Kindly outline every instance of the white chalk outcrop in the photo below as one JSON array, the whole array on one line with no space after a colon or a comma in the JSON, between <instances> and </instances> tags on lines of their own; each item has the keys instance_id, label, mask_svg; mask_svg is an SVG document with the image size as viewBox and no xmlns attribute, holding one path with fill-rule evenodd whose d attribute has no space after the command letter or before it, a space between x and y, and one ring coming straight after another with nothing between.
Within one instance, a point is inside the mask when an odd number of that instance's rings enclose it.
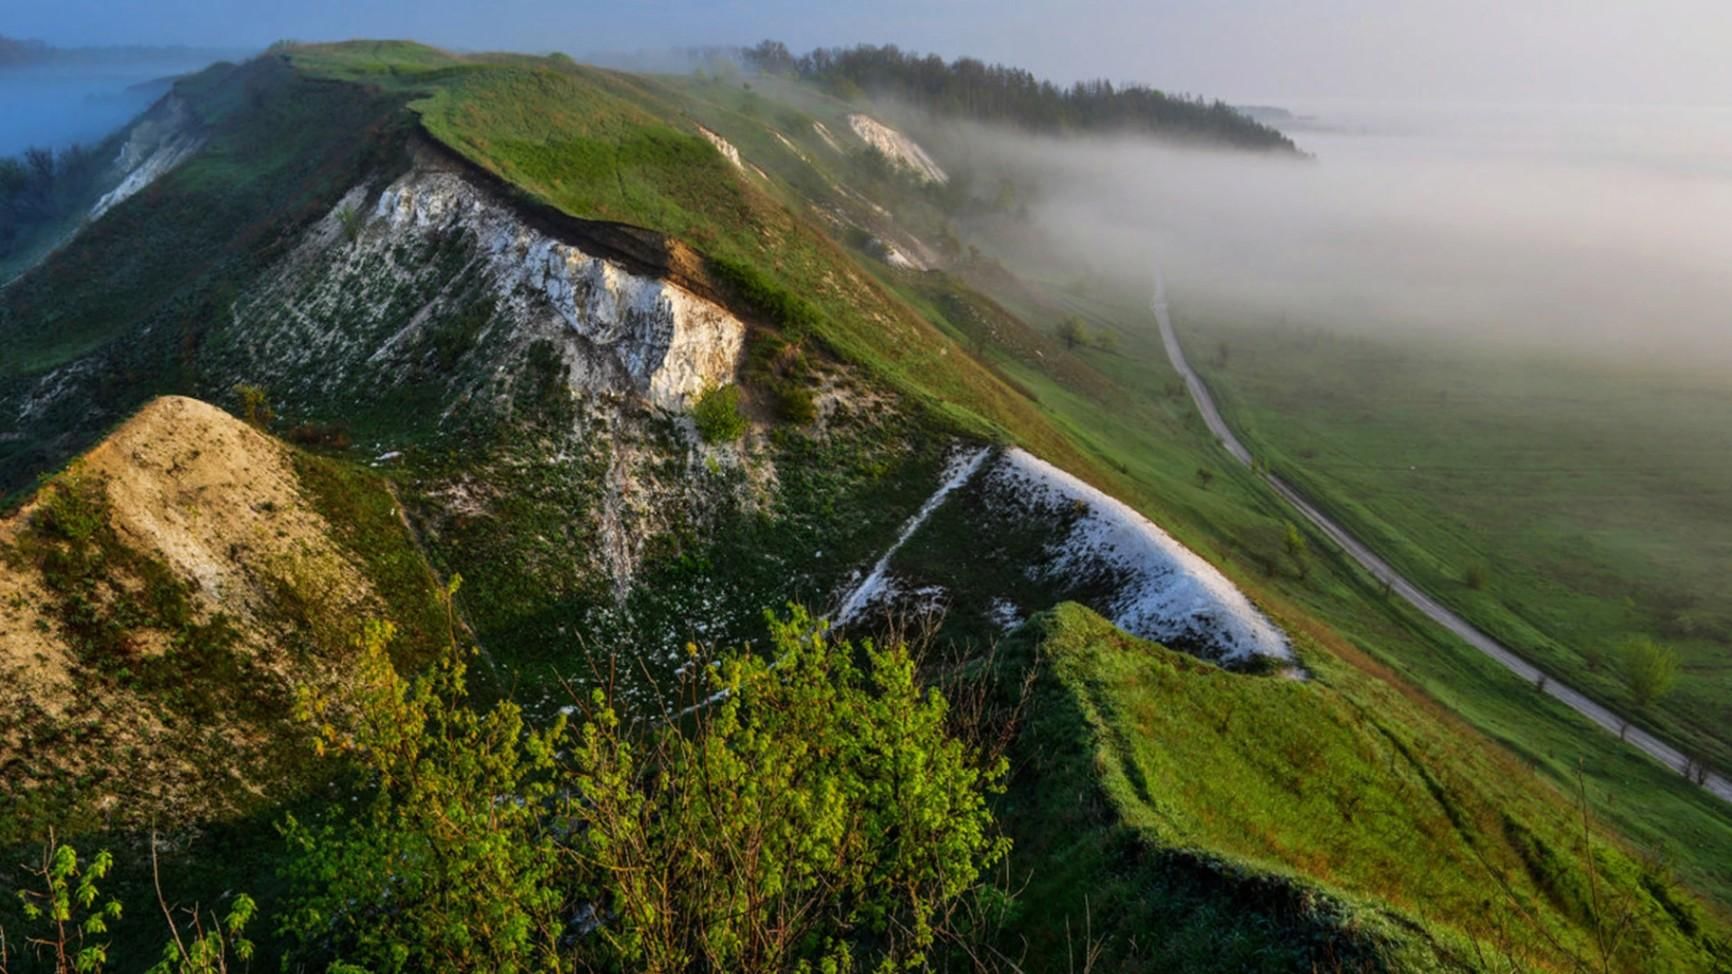
<instances>
[{"instance_id":1,"label":"white chalk outcrop","mask_svg":"<svg viewBox=\"0 0 1732 974\"><path fill-rule=\"evenodd\" d=\"M1211 648L1210 655L1223 662L1241 661L1255 654L1289 661L1293 653L1286 637L1253 606L1243 593L1215 568L1128 505L1020 449L1010 449L987 471L988 488L1010 491L1040 507L1057 510L1086 508L1040 570L1049 573L1093 573L1104 567L1121 580L1104 613L1124 631L1150 640Z\"/></svg>"},{"instance_id":2,"label":"white chalk outcrop","mask_svg":"<svg viewBox=\"0 0 1732 974\"><path fill-rule=\"evenodd\" d=\"M135 195L202 147L204 140L192 131L190 110L177 96L171 95L158 108L134 125L114 162L115 170L121 174L119 183L96 201L90 213L90 219L97 219L123 201Z\"/></svg>"},{"instance_id":3,"label":"white chalk outcrop","mask_svg":"<svg viewBox=\"0 0 1732 974\"><path fill-rule=\"evenodd\" d=\"M855 113L848 118L851 127L858 137L889 160L894 165L908 172L921 182L944 184L948 182L948 175L918 144L904 134L868 115Z\"/></svg>"},{"instance_id":4,"label":"white chalk outcrop","mask_svg":"<svg viewBox=\"0 0 1732 974\"><path fill-rule=\"evenodd\" d=\"M736 169L744 169L744 164L737 148L724 137L702 125L698 125L697 127L702 136L714 146Z\"/></svg>"},{"instance_id":5,"label":"white chalk outcrop","mask_svg":"<svg viewBox=\"0 0 1732 974\"><path fill-rule=\"evenodd\" d=\"M553 239L522 221L516 214L454 172L420 170L404 176L381 192L373 214L394 234L446 234L457 231L471 233L490 266L490 280L502 304L530 317L537 310L528 306L543 302L607 361L571 361L574 386L600 390L622 371L635 391L660 408L679 411L707 387L731 381L743 343L745 326L727 310L667 280L635 274L608 260L592 256L572 244Z\"/></svg>"}]
</instances>

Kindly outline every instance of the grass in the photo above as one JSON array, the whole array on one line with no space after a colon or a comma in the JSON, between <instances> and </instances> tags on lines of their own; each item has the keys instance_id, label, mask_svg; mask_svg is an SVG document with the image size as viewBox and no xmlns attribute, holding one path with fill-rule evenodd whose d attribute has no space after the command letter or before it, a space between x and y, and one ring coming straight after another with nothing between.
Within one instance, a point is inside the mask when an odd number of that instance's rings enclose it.
<instances>
[{"instance_id":1,"label":"grass","mask_svg":"<svg viewBox=\"0 0 1732 974\"><path fill-rule=\"evenodd\" d=\"M1282 626L1301 638L1307 667L1330 660L1376 675L1439 711L1459 715L1458 734L1484 735L1516 755L1523 765L1569 795L1581 773L1594 811L1638 848L1668 861L1687 882L1722 905L1732 901L1732 816L1724 804L1621 743L1436 627L1401 602L1384 596L1377 582L1339 554L1326 538L1301 528L1309 553L1303 578L1285 551L1285 527L1293 513L1214 443L1167 362L1140 294L1029 276L1023 287L994 286L1003 308L1024 321L1056 323L1065 314L1079 314L1095 331L1115 334L1120 350L1078 349L1066 365L1053 365L1050 353L1036 356L1032 338L1003 330L975 344L968 315L944 316L945 302L931 302L932 312L970 348L1031 393L1059 426L1112 477L1103 486L1152 517L1161 527L1212 561ZM925 549L977 543L967 538L917 538L897 565L922 573ZM982 604L994 594L990 577L982 576L978 592L965 586L955 601ZM931 523L939 529L951 520L942 508ZM1092 380L1059 378L1085 368ZM1206 486L1195 474L1200 467L1215 474ZM978 306L980 298L963 295L957 300ZM976 638L986 638L987 626L976 625Z\"/></svg>"},{"instance_id":2,"label":"grass","mask_svg":"<svg viewBox=\"0 0 1732 974\"><path fill-rule=\"evenodd\" d=\"M1732 763L1732 522L1732 384L1652 368L1560 361L1552 357L1325 333L1211 324L1188 335L1203 350L1213 341L1230 343L1229 365L1220 368L1207 350L1199 357L1236 427L1261 455L1430 591L1545 669L1627 714L1638 710L1617 675L1618 647L1631 635L1646 635L1676 647L1686 663L1677 690L1640 719L1690 752L1732 767Z\"/></svg>"},{"instance_id":3,"label":"grass","mask_svg":"<svg viewBox=\"0 0 1732 974\"><path fill-rule=\"evenodd\" d=\"M783 351L801 354L800 380L845 362L852 382L898 390L816 430L782 423L766 434L779 485L769 510L733 502L738 470L691 468L660 426L632 444L668 457L657 477L716 499L713 509L667 503L623 607L595 568L593 514L609 464L608 445L555 439L550 430L572 427L555 355L535 356L510 390L523 421L430 434L441 405L433 382L406 383L387 393L348 387L316 408L305 388L292 415L348 424L359 439L406 438L398 479L440 568L470 575L463 602L483 644L507 657L507 684L531 699L583 665L583 646L637 648L649 670L687 639L738 642L761 628L760 608L796 599L819 605L873 558L928 493L957 434L1016 441L1124 498L1220 566L1294 635L1317 682L1302 690L1266 681L1228 685L1141 645L1112 643L1084 625L1055 680L1048 758L1009 798L1035 809L1015 827L1044 884L1028 894L1031 918L1050 902L1079 925L1083 898L1115 889L1114 930L1163 929L1165 940L1127 963L1155 957L1232 967L1283 966L1312 932L1347 949L1436 961L1462 931L1495 942L1500 934L1472 921L1464 849L1482 848L1568 953L1580 949L1580 916L1559 816L1580 767L1596 814L1724 904L1732 901L1732 824L1723 808L1426 624L1308 534L1312 571L1297 573L1283 551L1290 511L1213 446L1166 364L1137 298L962 267L959 280L863 263L819 231L804 209L857 159L833 158L799 184L778 178L805 163L768 134L771 122L808 155L829 152L810 131L808 108L757 101L731 86L677 85L580 68L560 58L454 57L411 44L293 48L302 74L255 66L257 89L201 80L218 151L130 203L140 219L203 220L173 211L217 192L257 222L216 262L188 256L149 282L118 236L78 242L43 272L64 283L118 262L116 291L71 298L91 315L20 339L32 362L16 379L188 312L186 324L150 332L173 339L115 366L113 405L155 383L195 383L224 360L221 322L250 269L265 266L347 187L404 165L400 107L412 103L428 133L538 202L573 216L642 223L699 249L706 279L750 316L765 367L742 378L746 401L788 374ZM369 489L371 475L333 460L305 458L300 467L314 502L342 525L377 583L411 592L425 571L391 544L395 502ZM466 298L433 328L413 367L438 378L485 344L491 311ZM1232 742L1176 739L1238 697L1237 707L1269 710L1280 733ZM1058 348L1050 330L1067 313L1118 339L1118 351ZM688 112L729 138L777 179L735 170L694 132ZM1334 835L1354 800L1403 825L1388 835ZM1231 795L1183 780L1187 760L1229 761ZM1394 770L1362 787L1319 772L1307 745L1349 768ZM264 125L300 125L299 164L270 153ZM1664 870L1634 866L1615 841L1601 843L1618 876L1664 880ZM435 492L477 487L486 517L445 508ZM0 303L9 328L35 329L45 305L12 305L11 289ZM9 471L41 469L45 443L7 444ZM1179 805L1135 784L1163 775L1190 789ZM1037 941L1048 967L1060 966L1062 931L1048 923ZM1650 922L1663 959L1687 958L1688 943ZM909 545L910 559L968 552L970 539L950 537L948 549ZM1402 857L1454 864L1433 880ZM73 429L69 401L39 429ZM1505 568L1491 558L1483 591L1497 593ZM1458 828L1450 807L1471 807L1472 829ZM1418 916L1435 897L1445 918ZM249 98L269 108L254 125Z\"/></svg>"},{"instance_id":4,"label":"grass","mask_svg":"<svg viewBox=\"0 0 1732 974\"><path fill-rule=\"evenodd\" d=\"M414 71L388 72L393 53L381 55L376 46L326 45L296 50L291 56L305 71L328 77L389 76L420 97L412 103L425 131L476 165L504 179L536 201L578 218L623 221L676 237L713 261L750 265L781 291L798 295L815 310L814 335L829 349L977 434L1015 438L1046 455L1078 465L1088 464L1024 399L974 362L894 295L861 273L851 258L751 175L736 170L686 122L678 93L651 80L578 66L565 58L491 58L456 60L442 70L424 70L432 55L416 54Z\"/></svg>"},{"instance_id":5,"label":"grass","mask_svg":"<svg viewBox=\"0 0 1732 974\"><path fill-rule=\"evenodd\" d=\"M1435 721L1372 678L1339 670L1326 685L1233 674L1121 633L1093 613L1068 603L1036 619L1003 650L1008 669L1036 665L1035 695L1017 752L1026 788L1013 787L1006 819L1017 838L1010 880L1028 879L1026 902L1040 905L1012 928L1031 943L1030 969L1060 969L1069 938L1081 939L1085 911L1113 969L1133 965L1189 970L1356 969L1366 955L1400 970L1602 967L1594 929L1633 916L1612 958L1611 969L1696 971L1725 964L1731 950L1722 925L1679 897L1664 868L1631 857L1612 839L1592 838L1592 877L1579 819L1544 786L1490 748L1440 735ZM1165 878L1182 867L1190 872L1177 905L1163 901ZM1214 936L1193 936L1184 913L1202 913Z\"/></svg>"}]
</instances>

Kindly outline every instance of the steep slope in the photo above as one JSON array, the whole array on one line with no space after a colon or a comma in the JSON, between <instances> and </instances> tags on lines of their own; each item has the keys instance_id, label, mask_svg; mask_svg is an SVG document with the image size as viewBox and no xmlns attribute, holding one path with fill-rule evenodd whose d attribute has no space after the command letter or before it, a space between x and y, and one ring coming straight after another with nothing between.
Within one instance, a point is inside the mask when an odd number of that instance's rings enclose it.
<instances>
[{"instance_id":1,"label":"steep slope","mask_svg":"<svg viewBox=\"0 0 1732 974\"><path fill-rule=\"evenodd\" d=\"M61 462L158 390L231 401L239 384L263 389L285 437L326 452L247 455L269 484L297 484L309 546L224 549L296 502L287 487L201 521L207 501L180 501L195 449L159 457L151 434L133 449L160 472L121 496L158 516L124 515L129 532L55 534L57 521L24 514L10 580L25 603L50 605L48 550L119 552L120 581L92 575L97 607L143 574L178 580L186 598L123 621L143 645L216 639L210 599L236 602L236 659L273 659L270 641L308 647L304 665L332 680L355 622L375 609L426 635L445 624L391 492L438 573L465 578L455 606L487 655L488 674L543 716L567 702L560 680L615 679L632 705L653 709L691 642L747 643L763 635L763 609L801 600L865 631L884 617L854 610L948 605L939 638L966 651L989 645L1062 599L1083 602L1132 631L1252 673L1190 663L1089 623L1067 658L1158 658L1160 673L1135 673L1113 700L1082 695L1089 672L1067 669L1039 718L1065 722L1066 751L1029 738L1035 768L1005 800L1019 807L1105 794L1117 805L1086 821L1051 805L1014 826L1052 892L1044 919L1082 925L1096 879L1141 889L1113 919L1127 939L1145 917L1200 943L1223 913L1253 905L1235 934L1271 959L1331 962L1288 941L1316 934L1374 968L1503 949L1500 931L1468 921L1462 885L1488 876L1464 850L1488 841L1499 870L1516 868L1491 821L1506 813L1544 839L1531 869L1551 870L1567 800L1540 780L1483 791L1472 783L1520 771L1472 729L1441 716L1359 649L1439 650L1334 563L1283 554L1278 506L1244 476L1200 477L1214 447L1158 386L1160 360L1068 349L1041 331L1057 305L976 255L952 257L992 300L945 274L899 266L868 240L940 238L943 190L873 161L843 120L832 126L731 85L681 85L586 69L559 58L448 54L414 45L364 43L291 48L178 85L204 142L0 297L0 477L9 490ZM1127 798L1137 775L1185 785L1168 760L1219 760L1264 802L1286 787L1294 815L1254 816L1205 788L1174 806ZM1536 877L1512 901L1540 916L1526 932L1560 939L1544 963L1582 955L1580 896L1568 878L1555 914L1539 902ZM1277 751L1262 730L1198 756L1199 700L1270 714ZM1361 830L1340 808L1378 806L1381 855L1398 877L1382 887L1340 842ZM1368 775L1390 761L1400 795L1358 778L1313 793L1311 739ZM1667 959L1712 957L1716 925L1645 925ZM1421 793L1460 766L1480 824L1450 839L1452 800ZM706 433L691 411L726 386L739 393L740 414ZM224 808L264 807L243 748ZM340 600L283 568L305 553L313 577L365 576ZM250 712L282 716L284 682L273 672L241 681L266 695ZM1380 722L1391 707L1430 750L1405 756ZM85 512L88 478L76 473L44 496ZM1312 682L1269 680L1257 660L1291 655ZM1682 892L1633 902L1694 918L1701 910ZM1434 931L1411 914L1444 892L1452 914ZM1150 887L1201 908L1138 913ZM229 677L157 668L152 679L194 687ZM199 769L221 763L202 737L181 747ZM45 809L77 802L30 782L22 791ZM267 721L248 733L288 754L291 742ZM1443 863L1433 886L1397 854ZM1051 841L1097 842L1068 866ZM1057 966L1058 925L1039 933L1047 966ZM875 575L903 599L856 598ZM84 758L36 762L70 781ZM1723 824L1705 817L1688 836L1716 841ZM73 625L38 612L24 629ZM1143 874L1144 855L1181 867ZM168 707L147 695L114 707ZM222 471L196 475L219 494ZM53 700L53 674L31 677Z\"/></svg>"},{"instance_id":2,"label":"steep slope","mask_svg":"<svg viewBox=\"0 0 1732 974\"><path fill-rule=\"evenodd\" d=\"M288 725L295 688L339 685L356 618L391 617L406 623L398 649L406 662L427 651L442 627L432 577L414 553L383 486L299 454L213 407L187 398L156 399L46 485L18 512L0 523L0 600L9 608L0 624L0 691L8 718L0 728L0 842L30 834L34 808L70 824L92 817L116 825L219 815L289 796L304 755Z\"/></svg>"},{"instance_id":3,"label":"steep slope","mask_svg":"<svg viewBox=\"0 0 1732 974\"><path fill-rule=\"evenodd\" d=\"M1496 752L1452 742L1426 714L1363 679L1334 686L1242 677L1129 636L1080 606L1067 605L1036 618L1001 651L1000 664L1013 678L1029 665L1038 676L1018 750L1018 777L1004 811L1016 843L1011 872L1029 877L1025 901L1042 905L1013 920L1010 940L1027 937L1027 969L1059 969L1067 953L1098 949L1097 969L1270 970L1547 970L1690 971L1723 969L1732 959L1724 927L1679 890L1663 865L1632 855ZM1064 915L1091 917L1087 934L1055 921Z\"/></svg>"}]
</instances>

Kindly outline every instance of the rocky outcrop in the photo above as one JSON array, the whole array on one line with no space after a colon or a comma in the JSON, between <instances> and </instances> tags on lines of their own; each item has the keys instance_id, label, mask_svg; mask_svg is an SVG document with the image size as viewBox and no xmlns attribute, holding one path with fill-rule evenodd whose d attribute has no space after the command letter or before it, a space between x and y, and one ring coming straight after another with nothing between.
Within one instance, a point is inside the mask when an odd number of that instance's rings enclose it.
<instances>
[{"instance_id":1,"label":"rocky outcrop","mask_svg":"<svg viewBox=\"0 0 1732 974\"><path fill-rule=\"evenodd\" d=\"M390 246L393 237L463 234L473 242L487 266L487 278L500 303L522 317L555 314L573 334L583 338L600 360L573 360L572 375L578 388L602 392L622 381L656 407L679 411L707 387L731 381L743 342L744 325L727 310L670 281L633 273L611 261L588 254L578 245L549 237L455 172L419 170L399 179L381 193L373 211L378 237L366 246Z\"/></svg>"},{"instance_id":2,"label":"rocky outcrop","mask_svg":"<svg viewBox=\"0 0 1732 974\"><path fill-rule=\"evenodd\" d=\"M920 182L943 184L948 182L949 176L917 143L901 132L868 115L856 113L848 117L851 128L857 136L897 167L907 172Z\"/></svg>"},{"instance_id":3,"label":"rocky outcrop","mask_svg":"<svg viewBox=\"0 0 1732 974\"><path fill-rule=\"evenodd\" d=\"M191 110L181 98L171 93L132 128L114 163L119 180L116 186L97 200L90 213L90 219L97 219L118 204L133 196L182 162L203 146L204 140L197 132Z\"/></svg>"}]
</instances>

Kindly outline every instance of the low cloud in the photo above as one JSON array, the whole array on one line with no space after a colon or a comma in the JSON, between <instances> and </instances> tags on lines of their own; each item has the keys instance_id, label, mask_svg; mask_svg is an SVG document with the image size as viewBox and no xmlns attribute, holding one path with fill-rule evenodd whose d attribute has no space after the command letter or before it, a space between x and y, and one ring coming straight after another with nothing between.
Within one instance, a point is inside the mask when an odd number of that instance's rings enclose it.
<instances>
[{"instance_id":1,"label":"low cloud","mask_svg":"<svg viewBox=\"0 0 1732 974\"><path fill-rule=\"evenodd\" d=\"M1534 111L1492 113L1385 113L1331 124L1299 122L1295 136L1316 158L1305 161L1176 148L1143 139L1043 139L981 129L951 130L947 146L985 173L1009 173L1033 190L1022 205L1045 250L1128 283L1150 279L1158 263L1179 299L1330 327L1482 337L1561 347L1573 353L1640 355L1696 364L1732 365L1732 155L1732 118L1725 113Z\"/></svg>"}]
</instances>

